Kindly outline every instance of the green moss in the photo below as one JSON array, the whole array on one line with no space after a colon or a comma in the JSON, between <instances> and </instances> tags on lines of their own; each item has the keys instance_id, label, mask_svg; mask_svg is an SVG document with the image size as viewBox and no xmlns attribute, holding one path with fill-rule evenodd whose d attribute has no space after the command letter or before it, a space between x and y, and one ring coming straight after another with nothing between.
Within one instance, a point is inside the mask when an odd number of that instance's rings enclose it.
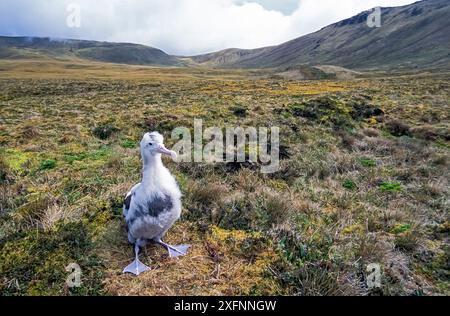
<instances>
[{"instance_id":1,"label":"green moss","mask_svg":"<svg viewBox=\"0 0 450 316\"><path fill-rule=\"evenodd\" d=\"M64 159L67 163L72 164L77 161L92 160L94 161L105 160L112 154L112 152L111 148L105 146L97 150L87 152L71 153L65 153L64 155Z\"/></svg>"},{"instance_id":2,"label":"green moss","mask_svg":"<svg viewBox=\"0 0 450 316\"><path fill-rule=\"evenodd\" d=\"M91 160L97 160L95 161L102 160L106 160L112 153L112 152L111 148L107 147L103 147L99 149L88 153L88 154L87 158Z\"/></svg>"},{"instance_id":3,"label":"green moss","mask_svg":"<svg viewBox=\"0 0 450 316\"><path fill-rule=\"evenodd\" d=\"M127 140L122 141L121 145L123 148L132 149L137 147L138 143L135 141L129 139L125 139Z\"/></svg>"},{"instance_id":4,"label":"green moss","mask_svg":"<svg viewBox=\"0 0 450 316\"><path fill-rule=\"evenodd\" d=\"M71 164L76 161L81 161L87 158L88 154L86 153L68 153L64 154L64 159L67 163Z\"/></svg>"},{"instance_id":5,"label":"green moss","mask_svg":"<svg viewBox=\"0 0 450 316\"><path fill-rule=\"evenodd\" d=\"M8 149L4 151L3 155L5 164L7 165L9 169L16 172L20 172L24 171L24 165L29 162L32 158L32 156L30 153L26 153L18 150L12 149Z\"/></svg>"},{"instance_id":6,"label":"green moss","mask_svg":"<svg viewBox=\"0 0 450 316\"><path fill-rule=\"evenodd\" d=\"M0 294L5 295L65 295L69 294L80 295L95 295L101 293L102 265L100 261L93 251L87 228L83 223L76 223L64 224L60 223L53 231L45 232L31 231L12 236L0 243L0 274L7 280L16 280L19 287L8 287L0 284ZM81 267L82 275L82 287L67 289L66 280L70 273L64 269L71 263L76 263Z\"/></svg>"},{"instance_id":7,"label":"green moss","mask_svg":"<svg viewBox=\"0 0 450 316\"><path fill-rule=\"evenodd\" d=\"M395 182L384 182L379 185L380 190L386 192L399 192L402 190L402 186L401 183Z\"/></svg>"},{"instance_id":8,"label":"green moss","mask_svg":"<svg viewBox=\"0 0 450 316\"><path fill-rule=\"evenodd\" d=\"M41 161L39 169L42 171L46 170L50 170L55 168L57 164L56 160L50 159L45 160Z\"/></svg>"},{"instance_id":9,"label":"green moss","mask_svg":"<svg viewBox=\"0 0 450 316\"><path fill-rule=\"evenodd\" d=\"M376 165L376 161L373 160L368 158L360 158L359 161L363 167L369 168L377 166Z\"/></svg>"},{"instance_id":10,"label":"green moss","mask_svg":"<svg viewBox=\"0 0 450 316\"><path fill-rule=\"evenodd\" d=\"M391 233L396 234L400 234L411 230L412 226L409 224L397 224L391 229Z\"/></svg>"},{"instance_id":11,"label":"green moss","mask_svg":"<svg viewBox=\"0 0 450 316\"><path fill-rule=\"evenodd\" d=\"M115 216L109 206L105 210L101 210L94 213L84 220L84 222L89 231L89 233L92 237L92 240L97 240L97 237L102 235L105 232L107 225ZM105 205L110 205L107 201ZM98 206L101 207L103 206Z\"/></svg>"},{"instance_id":12,"label":"green moss","mask_svg":"<svg viewBox=\"0 0 450 316\"><path fill-rule=\"evenodd\" d=\"M342 185L343 185L343 187L349 190L353 190L357 187L354 181L348 179L344 181Z\"/></svg>"}]
</instances>

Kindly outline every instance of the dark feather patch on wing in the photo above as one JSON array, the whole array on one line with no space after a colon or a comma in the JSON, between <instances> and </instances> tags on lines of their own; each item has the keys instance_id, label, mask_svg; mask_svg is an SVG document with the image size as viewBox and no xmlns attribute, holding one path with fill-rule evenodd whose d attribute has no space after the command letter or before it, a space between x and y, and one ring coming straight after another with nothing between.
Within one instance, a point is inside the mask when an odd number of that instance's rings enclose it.
<instances>
[{"instance_id":1,"label":"dark feather patch on wing","mask_svg":"<svg viewBox=\"0 0 450 316\"><path fill-rule=\"evenodd\" d=\"M128 219L128 223L131 224L139 217L148 216L157 217L161 214L165 212L170 211L173 207L173 203L171 197L165 194L163 198L159 197L155 197L155 198L147 202L147 204L136 205L135 211L132 217Z\"/></svg>"},{"instance_id":2,"label":"dark feather patch on wing","mask_svg":"<svg viewBox=\"0 0 450 316\"><path fill-rule=\"evenodd\" d=\"M130 208L132 198L132 194L128 195L130 196L127 196L124 202L125 209L129 210Z\"/></svg>"},{"instance_id":3,"label":"dark feather patch on wing","mask_svg":"<svg viewBox=\"0 0 450 316\"><path fill-rule=\"evenodd\" d=\"M171 209L172 209L173 205L171 198L169 195L164 195L164 198L162 198L158 197L148 202L148 214L155 217L159 216L162 213Z\"/></svg>"}]
</instances>

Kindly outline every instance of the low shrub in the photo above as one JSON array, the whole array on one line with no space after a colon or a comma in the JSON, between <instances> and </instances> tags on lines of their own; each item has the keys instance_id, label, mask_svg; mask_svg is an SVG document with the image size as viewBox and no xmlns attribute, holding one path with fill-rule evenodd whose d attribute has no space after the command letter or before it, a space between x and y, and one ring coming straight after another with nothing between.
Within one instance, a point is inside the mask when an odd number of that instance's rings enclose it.
<instances>
[{"instance_id":1,"label":"low shrub","mask_svg":"<svg viewBox=\"0 0 450 316\"><path fill-rule=\"evenodd\" d=\"M120 130L119 129L111 125L102 125L94 128L92 134L97 138L101 140L105 140L110 138L113 134L118 132Z\"/></svg>"}]
</instances>

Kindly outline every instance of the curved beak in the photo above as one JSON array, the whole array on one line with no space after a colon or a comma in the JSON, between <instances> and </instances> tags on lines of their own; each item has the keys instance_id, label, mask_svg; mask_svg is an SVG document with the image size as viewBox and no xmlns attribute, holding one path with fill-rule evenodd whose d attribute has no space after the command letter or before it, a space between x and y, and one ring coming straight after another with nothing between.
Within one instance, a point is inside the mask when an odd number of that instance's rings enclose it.
<instances>
[{"instance_id":1,"label":"curved beak","mask_svg":"<svg viewBox=\"0 0 450 316\"><path fill-rule=\"evenodd\" d=\"M172 151L173 150L169 150L162 144L161 144L158 149L158 151L159 153L167 155L172 157L172 159L176 159L177 157L177 156L176 152Z\"/></svg>"}]
</instances>

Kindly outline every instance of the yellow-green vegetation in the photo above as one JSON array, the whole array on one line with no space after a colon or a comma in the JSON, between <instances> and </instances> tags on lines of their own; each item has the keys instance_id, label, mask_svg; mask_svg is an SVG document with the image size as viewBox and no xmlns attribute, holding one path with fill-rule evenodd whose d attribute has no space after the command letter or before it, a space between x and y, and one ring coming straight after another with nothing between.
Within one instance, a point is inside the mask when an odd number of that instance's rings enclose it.
<instances>
[{"instance_id":1,"label":"yellow-green vegetation","mask_svg":"<svg viewBox=\"0 0 450 316\"><path fill-rule=\"evenodd\" d=\"M289 81L281 79L258 79L257 72L198 68L158 68L78 62L24 61L0 61L0 294L7 295L331 295L353 294L416 295L449 294L449 196L450 82L448 74L430 74L369 78L345 81ZM138 278L120 273L133 257L132 247L128 243L121 211L124 194L140 179L141 165L138 144L145 131L157 130L166 135L168 148L174 141L169 139L172 129L179 126L193 127L193 118L202 118L205 126L281 126L281 168L277 173L265 175L252 164L205 164L164 162L176 177L184 194L182 219L168 233L167 242L193 244L188 257L170 259L161 247L149 245L140 258L154 269ZM366 268L373 262L382 266L382 289L368 289L366 282ZM82 286L77 288L68 288L66 266L75 262L82 268Z\"/></svg>"}]
</instances>

